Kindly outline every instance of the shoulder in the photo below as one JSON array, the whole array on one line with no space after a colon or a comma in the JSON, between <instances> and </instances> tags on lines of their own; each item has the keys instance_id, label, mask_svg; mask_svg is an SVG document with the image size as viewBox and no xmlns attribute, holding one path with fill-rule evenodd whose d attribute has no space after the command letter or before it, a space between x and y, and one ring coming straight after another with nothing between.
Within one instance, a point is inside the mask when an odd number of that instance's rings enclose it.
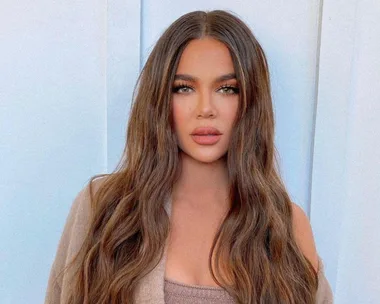
<instances>
[{"instance_id":1,"label":"shoulder","mask_svg":"<svg viewBox=\"0 0 380 304\"><path fill-rule=\"evenodd\" d=\"M93 196L99 189L104 182L107 177L100 176L102 177L97 177L90 181L77 193L73 202L72 203L69 214L65 222L73 222L73 225L85 224L91 213L91 199Z\"/></svg>"},{"instance_id":2,"label":"shoulder","mask_svg":"<svg viewBox=\"0 0 380 304\"><path fill-rule=\"evenodd\" d=\"M92 182L90 181L77 193L73 202L71 203L71 207L68 215L67 215L62 235L61 234L60 246L59 250L64 251L69 251L74 250L75 252L77 248L82 241L88 229L90 216L92 212L91 207L91 198L98 190L106 178L102 177L96 177ZM69 252L65 254L69 254Z\"/></svg>"},{"instance_id":3,"label":"shoulder","mask_svg":"<svg viewBox=\"0 0 380 304\"><path fill-rule=\"evenodd\" d=\"M293 231L297 244L305 256L311 263L314 267L314 268L318 273L318 255L313 234L311 225L308 217L301 207L296 204L292 202L293 220Z\"/></svg>"},{"instance_id":4,"label":"shoulder","mask_svg":"<svg viewBox=\"0 0 380 304\"><path fill-rule=\"evenodd\" d=\"M72 203L68 214L66 218L62 234L61 235L56 255L55 264L62 266L78 251L85 237L89 227L90 217L92 212L91 207L91 198L96 192L104 181L103 177L93 179L92 183L88 182L86 184L76 195Z\"/></svg>"}]
</instances>

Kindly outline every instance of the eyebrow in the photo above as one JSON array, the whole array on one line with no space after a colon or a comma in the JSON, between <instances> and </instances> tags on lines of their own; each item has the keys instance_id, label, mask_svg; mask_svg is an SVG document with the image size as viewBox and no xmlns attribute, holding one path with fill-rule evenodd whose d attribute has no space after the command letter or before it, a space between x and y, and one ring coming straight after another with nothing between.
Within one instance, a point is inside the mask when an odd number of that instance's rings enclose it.
<instances>
[{"instance_id":1,"label":"eyebrow","mask_svg":"<svg viewBox=\"0 0 380 304\"><path fill-rule=\"evenodd\" d=\"M187 74L176 74L175 76L175 80L182 80L186 81L195 82L199 80L198 78ZM228 80L232 79L236 79L236 74L234 73L229 73L224 75L223 75L216 78L215 81L215 82L219 82Z\"/></svg>"}]
</instances>

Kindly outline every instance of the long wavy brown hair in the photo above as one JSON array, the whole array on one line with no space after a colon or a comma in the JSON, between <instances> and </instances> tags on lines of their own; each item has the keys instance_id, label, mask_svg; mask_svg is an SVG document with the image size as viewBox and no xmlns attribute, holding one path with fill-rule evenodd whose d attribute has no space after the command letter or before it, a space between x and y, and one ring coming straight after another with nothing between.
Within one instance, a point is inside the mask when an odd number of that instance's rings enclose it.
<instances>
[{"instance_id":1,"label":"long wavy brown hair","mask_svg":"<svg viewBox=\"0 0 380 304\"><path fill-rule=\"evenodd\" d=\"M185 14L169 26L156 43L138 79L133 96L133 102L127 130L127 139L123 155L114 171L106 176L99 189L91 198L92 214L89 231L81 248L70 267L76 267L67 304L118 303L133 303L137 282L158 264L164 253L164 247L170 228L170 219L164 208L164 203L179 175L180 159L176 136L174 132L171 103L172 88L176 71L182 53L190 40L211 37L225 44L230 52L240 90L239 108L226 157L229 180L229 196L231 207L216 234L209 257L209 267L216 283L227 290L235 299L237 303L314 303L318 282L317 273L296 243L292 225L293 218L291 201L280 176L277 153L274 143L274 117L267 60L259 43L245 23L233 13L220 10L208 11L196 11ZM90 192L94 179L102 175L96 175L90 179ZM217 261L214 265L212 257Z\"/></svg>"}]
</instances>

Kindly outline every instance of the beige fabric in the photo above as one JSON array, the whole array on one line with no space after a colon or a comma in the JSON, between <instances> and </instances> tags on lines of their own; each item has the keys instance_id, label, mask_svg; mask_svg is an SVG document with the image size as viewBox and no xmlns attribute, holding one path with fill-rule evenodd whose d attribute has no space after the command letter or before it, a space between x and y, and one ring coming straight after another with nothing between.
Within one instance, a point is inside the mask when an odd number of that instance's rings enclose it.
<instances>
[{"instance_id":1,"label":"beige fabric","mask_svg":"<svg viewBox=\"0 0 380 304\"><path fill-rule=\"evenodd\" d=\"M64 228L51 269L45 299L45 304L65 304L67 299L67 291L69 272L62 276L55 282L56 276L63 268L75 255L79 250L88 229L90 214L90 205L89 186L87 185L77 195L72 205L64 227ZM165 248L165 254L155 269L141 280L136 291L135 304L165 304L164 291L164 281L166 253L166 246ZM333 303L333 295L329 284L324 274L322 261L319 256L319 270L318 274L319 280L319 285L316 304L329 304ZM93 189L96 191L104 177L95 180ZM170 217L171 211L171 203L169 198L165 206Z\"/></svg>"}]
</instances>

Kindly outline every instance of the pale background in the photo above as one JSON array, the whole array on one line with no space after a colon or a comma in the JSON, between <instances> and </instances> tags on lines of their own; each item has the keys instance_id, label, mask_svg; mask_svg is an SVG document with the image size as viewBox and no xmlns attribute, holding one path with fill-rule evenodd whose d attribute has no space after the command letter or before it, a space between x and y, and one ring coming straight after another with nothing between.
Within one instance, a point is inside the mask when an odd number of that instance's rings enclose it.
<instances>
[{"instance_id":1,"label":"pale background","mask_svg":"<svg viewBox=\"0 0 380 304\"><path fill-rule=\"evenodd\" d=\"M122 153L133 88L139 72L156 40L166 27L179 16L193 10L229 9L238 14L251 28L266 52L270 65L276 120L276 143L280 153L283 176L293 200L303 208L310 218L319 254L324 261L326 274L335 295L335 304L380 303L380 233L379 208L380 162L380 103L378 90L380 83L380 2L376 0L242 1L213 0L171 1L166 0L92 1L2 0L0 11L0 284L0 304L42 303L50 269L68 211L74 198L92 175L112 171Z\"/></svg>"}]
</instances>

